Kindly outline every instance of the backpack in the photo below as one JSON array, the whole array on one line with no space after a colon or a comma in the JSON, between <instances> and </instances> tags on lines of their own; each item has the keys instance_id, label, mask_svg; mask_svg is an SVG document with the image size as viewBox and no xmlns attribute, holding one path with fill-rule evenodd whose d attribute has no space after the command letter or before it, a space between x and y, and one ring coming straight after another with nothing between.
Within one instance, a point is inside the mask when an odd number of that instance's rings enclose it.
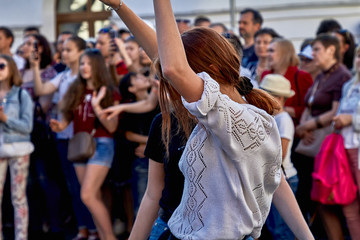
<instances>
[{"instance_id":1,"label":"backpack","mask_svg":"<svg viewBox=\"0 0 360 240\"><path fill-rule=\"evenodd\" d=\"M357 193L357 187L355 184L345 151L343 138L341 134L333 133L325 138L321 146L321 148L315 159L314 170L312 174L313 182L311 192L311 198L313 201L317 201L327 205L345 205L349 204L355 200Z\"/></svg>"}]
</instances>

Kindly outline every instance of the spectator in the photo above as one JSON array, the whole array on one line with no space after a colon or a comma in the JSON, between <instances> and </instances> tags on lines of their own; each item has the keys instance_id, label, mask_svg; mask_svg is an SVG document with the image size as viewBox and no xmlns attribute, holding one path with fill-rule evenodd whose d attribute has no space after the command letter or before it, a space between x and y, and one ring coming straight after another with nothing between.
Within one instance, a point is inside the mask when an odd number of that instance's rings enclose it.
<instances>
[{"instance_id":1,"label":"spectator","mask_svg":"<svg viewBox=\"0 0 360 240\"><path fill-rule=\"evenodd\" d=\"M30 35L36 34L40 34L40 31L38 27L34 26L28 26L30 27L26 27L23 31L23 35L24 39Z\"/></svg>"},{"instance_id":2,"label":"spectator","mask_svg":"<svg viewBox=\"0 0 360 240\"><path fill-rule=\"evenodd\" d=\"M293 44L289 40L283 39L274 39L271 43L268 48L268 62L270 70L263 71L262 78L268 74L273 73L282 75L290 81L291 87L295 92L295 95L287 100L285 104L284 110L289 113L293 120L296 127L298 125L301 115L305 107L303 100L306 93L308 89L312 84L312 79L309 73L303 71L298 69L299 59L295 51Z\"/></svg>"},{"instance_id":3,"label":"spectator","mask_svg":"<svg viewBox=\"0 0 360 240\"><path fill-rule=\"evenodd\" d=\"M329 33L338 31L342 29L341 25L340 24L337 20L333 19L325 19L321 21L316 32L316 36L317 35L324 33Z\"/></svg>"},{"instance_id":4,"label":"spectator","mask_svg":"<svg viewBox=\"0 0 360 240\"><path fill-rule=\"evenodd\" d=\"M88 50L84 52L80 59L79 75L69 88L63 99L62 107L62 111L64 118L60 121L52 119L50 123L51 128L56 132L60 132L64 130L72 120L74 123L74 133L81 132L86 132L90 133L95 129L96 153L85 163L76 163L75 168L81 187L81 199L91 212L98 230L101 239L114 240L116 239L113 233L109 213L102 199L101 187L110 168L113 160L114 149L113 134L117 127L118 121L117 117L108 120L100 114L103 108L119 103L120 97L114 89L109 72L107 70L104 59L99 50Z\"/></svg>"},{"instance_id":5,"label":"spectator","mask_svg":"<svg viewBox=\"0 0 360 240\"><path fill-rule=\"evenodd\" d=\"M96 44L95 49L99 49L104 58L112 78L115 85L118 86L121 79L128 71L128 67L133 64L125 49L124 42L116 36L110 36L110 33L116 33L116 31L110 28L103 28L99 30Z\"/></svg>"},{"instance_id":6,"label":"spectator","mask_svg":"<svg viewBox=\"0 0 360 240\"><path fill-rule=\"evenodd\" d=\"M33 104L30 96L25 90L21 90L21 78L15 63L9 55L0 54L0 145L0 204L2 201L4 184L8 167L10 168L12 201L14 208L15 240L19 240L28 239L28 229L29 217L28 204L26 194L26 186L30 160L29 155L34 150L34 146L30 141L30 135L33 125ZM1 220L2 215L0 210L0 228L2 229ZM0 231L0 238L3 239L3 231Z\"/></svg>"},{"instance_id":7,"label":"spectator","mask_svg":"<svg viewBox=\"0 0 360 240\"><path fill-rule=\"evenodd\" d=\"M126 139L131 142L130 148L131 148L133 158L132 171L132 185L134 204L135 215L136 215L145 191L147 185L148 173L148 158L145 157L144 152L150 127L152 120L159 111L156 107L154 110L138 114L133 114L127 113L122 116L120 128L125 132ZM150 79L147 77L141 74L130 73L122 79L119 87L123 102L138 102L146 99L150 96L148 92L151 86Z\"/></svg>"},{"instance_id":8,"label":"spectator","mask_svg":"<svg viewBox=\"0 0 360 240\"><path fill-rule=\"evenodd\" d=\"M298 55L300 60L300 62L299 69L309 73L311 75L312 79L316 79L317 75L321 73L321 71L319 67L317 66L313 60L312 50L312 46L310 45L306 45L301 51Z\"/></svg>"},{"instance_id":9,"label":"spectator","mask_svg":"<svg viewBox=\"0 0 360 240\"><path fill-rule=\"evenodd\" d=\"M85 237L87 238L89 234L88 229L90 232L90 236L96 235L96 228L93 222L90 214L88 210L82 202L80 198L80 186L73 165L67 158L69 140L73 135L73 125L71 124L63 131L56 134L56 144L60 158L62 169L71 199L73 210L75 214L78 228L78 232L77 237L73 240L80 240ZM35 72L39 75L34 79L35 93L38 96L46 95L56 93L53 99L53 103L56 104L63 98L68 88L76 78L78 76L80 55L82 54L86 47L86 43L81 37L73 36L65 40L62 55L62 61L68 67L67 70L57 74L52 80L42 83L38 70ZM59 106L57 106L56 119L61 120L62 116L59 110ZM40 66L35 62L37 68Z\"/></svg>"},{"instance_id":10,"label":"spectator","mask_svg":"<svg viewBox=\"0 0 360 240\"><path fill-rule=\"evenodd\" d=\"M351 71L353 68L353 64L355 48L354 38L353 34L349 31L345 29L341 29L341 30L334 32L335 36L339 39L340 45L340 58L341 56L340 62L341 62Z\"/></svg>"},{"instance_id":11,"label":"spectator","mask_svg":"<svg viewBox=\"0 0 360 240\"><path fill-rule=\"evenodd\" d=\"M118 30L119 38L124 41L129 37L131 36L131 35L130 31L124 28L122 28Z\"/></svg>"},{"instance_id":12,"label":"spectator","mask_svg":"<svg viewBox=\"0 0 360 240\"><path fill-rule=\"evenodd\" d=\"M59 73L65 70L66 66L67 65L62 62L61 56L63 49L63 47L65 40L73 36L73 33L68 31L65 31L60 33L56 42L56 51L53 57L55 63L54 68L58 73Z\"/></svg>"},{"instance_id":13,"label":"spectator","mask_svg":"<svg viewBox=\"0 0 360 240\"><path fill-rule=\"evenodd\" d=\"M208 17L204 16L199 16L195 18L194 22L194 26L197 27L209 27L211 23L210 19Z\"/></svg>"},{"instance_id":14,"label":"spectator","mask_svg":"<svg viewBox=\"0 0 360 240\"><path fill-rule=\"evenodd\" d=\"M214 30L220 34L222 34L228 32L228 30L226 26L222 23L213 23L209 25L210 28Z\"/></svg>"},{"instance_id":15,"label":"spectator","mask_svg":"<svg viewBox=\"0 0 360 240\"><path fill-rule=\"evenodd\" d=\"M24 39L25 43L23 48L26 61L25 69L23 72L23 82L22 87L28 91L32 97L35 105L34 116L34 128L31 135L32 142L35 146L35 152L31 155L30 168L30 179L28 188L29 210L30 223L29 227L30 231L30 238L40 239L44 233L43 228L44 221L49 222L51 238L60 237L63 235L62 230L61 214L60 210L62 191L66 189L64 185L64 180L62 174L58 170L61 166L57 153L52 131L48 127L48 123L52 110L52 101L53 95L45 95L38 98L35 94L34 78L40 75L41 81L46 82L51 80L57 74L55 70L51 65L52 59L50 47L48 41L44 36L35 34L36 35L29 35ZM39 68L35 68L34 60L38 57ZM43 193L45 197L39 200L37 196ZM48 163L51 158L51 164Z\"/></svg>"},{"instance_id":16,"label":"spectator","mask_svg":"<svg viewBox=\"0 0 360 240\"><path fill-rule=\"evenodd\" d=\"M267 74L261 83L260 88L268 92L278 101L281 106L279 111L275 113L274 117L281 137L282 153L282 165L283 173L294 194L296 193L298 182L297 172L290 158L295 129L290 115L283 109L287 98L294 96L295 92L291 88L289 81L281 75L277 74ZM266 221L266 226L271 233L274 240L283 239L295 239L294 235L282 218L273 203Z\"/></svg>"},{"instance_id":17,"label":"spectator","mask_svg":"<svg viewBox=\"0 0 360 240\"><path fill-rule=\"evenodd\" d=\"M262 74L265 70L268 70L268 47L273 40L273 39L277 38L281 38L273 29L269 28L263 28L258 31L254 34L255 42L254 46L256 57L257 55L258 60L250 62L249 63L247 67L251 72L251 78L259 82Z\"/></svg>"},{"instance_id":18,"label":"spectator","mask_svg":"<svg viewBox=\"0 0 360 240\"><path fill-rule=\"evenodd\" d=\"M357 47L355 53L355 61L354 59L356 73L352 80L345 83L342 90L342 95L337 116L333 120L335 124L335 128L340 129L344 140L344 144L348 161L352 172L352 174L359 191L360 189L360 185L359 152L359 142L360 136L358 130L359 124L359 120L360 88L359 80L360 70L360 47ZM350 233L351 239L360 239L360 211L359 213L360 205L359 195L353 203L342 207L343 212L346 219L347 225Z\"/></svg>"},{"instance_id":19,"label":"spectator","mask_svg":"<svg viewBox=\"0 0 360 240\"><path fill-rule=\"evenodd\" d=\"M0 54L3 54L11 56L15 62L19 70L21 71L24 69L25 65L25 60L17 54L12 54L11 52L11 48L13 44L14 40L14 36L12 32L9 28L2 26L0 26Z\"/></svg>"},{"instance_id":20,"label":"spectator","mask_svg":"<svg viewBox=\"0 0 360 240\"><path fill-rule=\"evenodd\" d=\"M338 109L343 84L351 78L351 74L344 65L340 64L340 49L338 39L334 36L327 34L320 34L315 39L312 45L313 53L313 60L322 72L318 75L313 84L309 89L305 96L305 100L306 108L302 115L300 124L296 128L296 134L302 139L303 143L308 145L313 143L315 138L321 137L320 142L326 136L315 135L314 132L317 129L322 129L327 128L326 130L329 134L331 130L330 124ZM307 156L303 154L295 153L292 159L298 171L299 181L297 196L298 201L304 216L308 220L313 215L315 206L311 201L310 194L312 183L312 173L314 166L314 157L320 149L313 149L313 153ZM340 223L334 212L334 207L326 206L319 203L318 211L329 239L342 239L343 235Z\"/></svg>"},{"instance_id":21,"label":"spectator","mask_svg":"<svg viewBox=\"0 0 360 240\"><path fill-rule=\"evenodd\" d=\"M245 43L243 51L243 56L241 65L245 67L251 62L256 61L257 61L257 57L255 53L254 46L254 36L256 32L260 29L263 22L263 19L261 15L257 10L249 8L246 8L240 12L239 29L240 35L245 41Z\"/></svg>"},{"instance_id":22,"label":"spectator","mask_svg":"<svg viewBox=\"0 0 360 240\"><path fill-rule=\"evenodd\" d=\"M181 34L186 31L190 29L191 28L190 24L190 20L189 19L185 19L177 18L176 21L178 29L180 33Z\"/></svg>"}]
</instances>

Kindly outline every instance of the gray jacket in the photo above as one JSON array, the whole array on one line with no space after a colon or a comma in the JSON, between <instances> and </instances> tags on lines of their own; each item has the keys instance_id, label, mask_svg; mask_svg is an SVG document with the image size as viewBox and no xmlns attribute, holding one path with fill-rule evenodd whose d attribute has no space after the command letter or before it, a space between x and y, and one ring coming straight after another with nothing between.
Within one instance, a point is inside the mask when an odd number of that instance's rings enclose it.
<instances>
[{"instance_id":1,"label":"gray jacket","mask_svg":"<svg viewBox=\"0 0 360 240\"><path fill-rule=\"evenodd\" d=\"M28 92L23 88L20 92L20 87L13 86L4 99L2 104L4 108L4 111L7 116L7 122L0 122L0 136L1 140L5 143L22 142L30 141L30 134L33 128L33 113L34 111L33 106L33 102Z\"/></svg>"}]
</instances>

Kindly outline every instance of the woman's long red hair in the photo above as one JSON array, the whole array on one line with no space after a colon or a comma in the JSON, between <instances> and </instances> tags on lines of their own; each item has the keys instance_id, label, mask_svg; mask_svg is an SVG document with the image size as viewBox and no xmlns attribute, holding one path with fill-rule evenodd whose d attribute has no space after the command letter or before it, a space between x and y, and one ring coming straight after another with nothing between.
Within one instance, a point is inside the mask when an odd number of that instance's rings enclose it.
<instances>
[{"instance_id":1,"label":"woman's long red hair","mask_svg":"<svg viewBox=\"0 0 360 240\"><path fill-rule=\"evenodd\" d=\"M233 46L223 37L212 29L204 28L195 28L182 34L182 39L188 62L195 73L206 72L215 80L220 84L228 85L236 87L239 91L244 90L241 83L242 79L240 76L240 59ZM160 62L156 61L157 72L160 79L160 103L163 119L162 133L165 146L168 145L170 137L170 116L172 109L179 123L179 126L184 133L186 138L188 138L196 121L195 117L191 115L183 105L179 94L163 76L161 69ZM279 109L279 105L270 95L263 91L258 89L253 89L250 93L245 96L248 103L264 110L268 113L272 115L275 109Z\"/></svg>"}]
</instances>

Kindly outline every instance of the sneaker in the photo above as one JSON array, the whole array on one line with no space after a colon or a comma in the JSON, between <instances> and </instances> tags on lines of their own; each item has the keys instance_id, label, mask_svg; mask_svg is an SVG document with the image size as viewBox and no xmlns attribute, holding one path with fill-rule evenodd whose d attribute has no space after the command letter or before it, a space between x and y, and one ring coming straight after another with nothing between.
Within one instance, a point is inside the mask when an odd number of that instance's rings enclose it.
<instances>
[{"instance_id":1,"label":"sneaker","mask_svg":"<svg viewBox=\"0 0 360 240\"><path fill-rule=\"evenodd\" d=\"M89 239L81 234L79 234L74 238L71 240L87 240Z\"/></svg>"},{"instance_id":2,"label":"sneaker","mask_svg":"<svg viewBox=\"0 0 360 240\"><path fill-rule=\"evenodd\" d=\"M97 235L99 234L90 234L88 238L86 239L89 240L100 240L99 236Z\"/></svg>"}]
</instances>

